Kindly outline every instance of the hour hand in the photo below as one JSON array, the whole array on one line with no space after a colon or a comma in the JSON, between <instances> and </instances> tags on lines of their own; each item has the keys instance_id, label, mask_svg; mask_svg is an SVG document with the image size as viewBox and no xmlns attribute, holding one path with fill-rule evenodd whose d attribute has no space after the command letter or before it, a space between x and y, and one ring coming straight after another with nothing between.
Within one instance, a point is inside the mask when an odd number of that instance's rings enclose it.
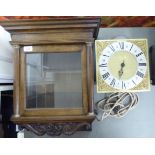
<instances>
[{"instance_id":1,"label":"hour hand","mask_svg":"<svg viewBox=\"0 0 155 155\"><path fill-rule=\"evenodd\" d=\"M119 78L120 79L123 74L123 69L125 66L124 60L121 64L121 68L118 72Z\"/></svg>"}]
</instances>

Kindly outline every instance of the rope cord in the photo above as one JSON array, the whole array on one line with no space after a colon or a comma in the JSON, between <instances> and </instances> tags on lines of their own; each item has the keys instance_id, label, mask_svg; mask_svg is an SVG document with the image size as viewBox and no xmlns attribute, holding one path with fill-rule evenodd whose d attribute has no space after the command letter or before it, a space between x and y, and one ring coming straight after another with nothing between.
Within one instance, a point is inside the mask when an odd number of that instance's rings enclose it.
<instances>
[{"instance_id":1,"label":"rope cord","mask_svg":"<svg viewBox=\"0 0 155 155\"><path fill-rule=\"evenodd\" d=\"M138 102L138 98L137 94L133 93L126 93L128 92L122 93L120 93L116 92L118 93L113 93L109 95L109 96L104 99L103 99L96 103L95 107L95 111L97 115L101 115L100 117L96 116L97 120L100 121L108 117L109 116L113 117L120 118L124 116L128 113L128 111L132 109L136 106Z\"/></svg>"}]
</instances>

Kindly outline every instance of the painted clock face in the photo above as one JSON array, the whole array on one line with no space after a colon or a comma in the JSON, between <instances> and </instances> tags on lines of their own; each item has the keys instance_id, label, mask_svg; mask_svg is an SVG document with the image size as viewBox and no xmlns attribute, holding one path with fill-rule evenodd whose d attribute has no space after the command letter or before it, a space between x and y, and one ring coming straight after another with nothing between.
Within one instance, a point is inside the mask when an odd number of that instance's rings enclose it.
<instances>
[{"instance_id":1,"label":"painted clock face","mask_svg":"<svg viewBox=\"0 0 155 155\"><path fill-rule=\"evenodd\" d=\"M125 41L120 41L122 40L114 42L113 42L104 48L100 55L98 63L99 67L99 72L102 78L102 80L104 80L106 84L118 90L126 90L134 88L142 82L147 70L147 61L145 56L143 52L140 47L139 47L135 44L131 42Z\"/></svg>"}]
</instances>

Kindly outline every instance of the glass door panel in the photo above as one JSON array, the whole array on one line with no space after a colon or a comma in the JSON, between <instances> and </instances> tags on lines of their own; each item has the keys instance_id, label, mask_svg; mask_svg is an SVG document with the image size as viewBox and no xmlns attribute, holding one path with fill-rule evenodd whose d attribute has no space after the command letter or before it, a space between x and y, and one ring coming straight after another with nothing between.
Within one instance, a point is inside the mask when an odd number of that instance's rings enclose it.
<instances>
[{"instance_id":1,"label":"glass door panel","mask_svg":"<svg viewBox=\"0 0 155 155\"><path fill-rule=\"evenodd\" d=\"M26 107L27 109L32 108L78 108L82 107L82 80L81 57L81 53L79 52L66 52L60 53L54 52L56 53L34 53L26 54Z\"/></svg>"}]
</instances>

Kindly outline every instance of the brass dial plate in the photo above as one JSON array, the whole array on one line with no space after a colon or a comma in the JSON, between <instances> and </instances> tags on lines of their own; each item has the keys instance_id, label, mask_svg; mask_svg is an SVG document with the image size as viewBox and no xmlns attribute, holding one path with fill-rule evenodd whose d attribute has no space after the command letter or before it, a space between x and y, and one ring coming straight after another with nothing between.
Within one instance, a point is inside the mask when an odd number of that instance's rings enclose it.
<instances>
[{"instance_id":1,"label":"brass dial plate","mask_svg":"<svg viewBox=\"0 0 155 155\"><path fill-rule=\"evenodd\" d=\"M116 40L96 40L95 44L96 54L96 71L97 87L97 91L98 93L109 92L132 92L149 91L150 89L150 80L149 65L148 50L148 46L147 39L118 39Z\"/></svg>"}]
</instances>

